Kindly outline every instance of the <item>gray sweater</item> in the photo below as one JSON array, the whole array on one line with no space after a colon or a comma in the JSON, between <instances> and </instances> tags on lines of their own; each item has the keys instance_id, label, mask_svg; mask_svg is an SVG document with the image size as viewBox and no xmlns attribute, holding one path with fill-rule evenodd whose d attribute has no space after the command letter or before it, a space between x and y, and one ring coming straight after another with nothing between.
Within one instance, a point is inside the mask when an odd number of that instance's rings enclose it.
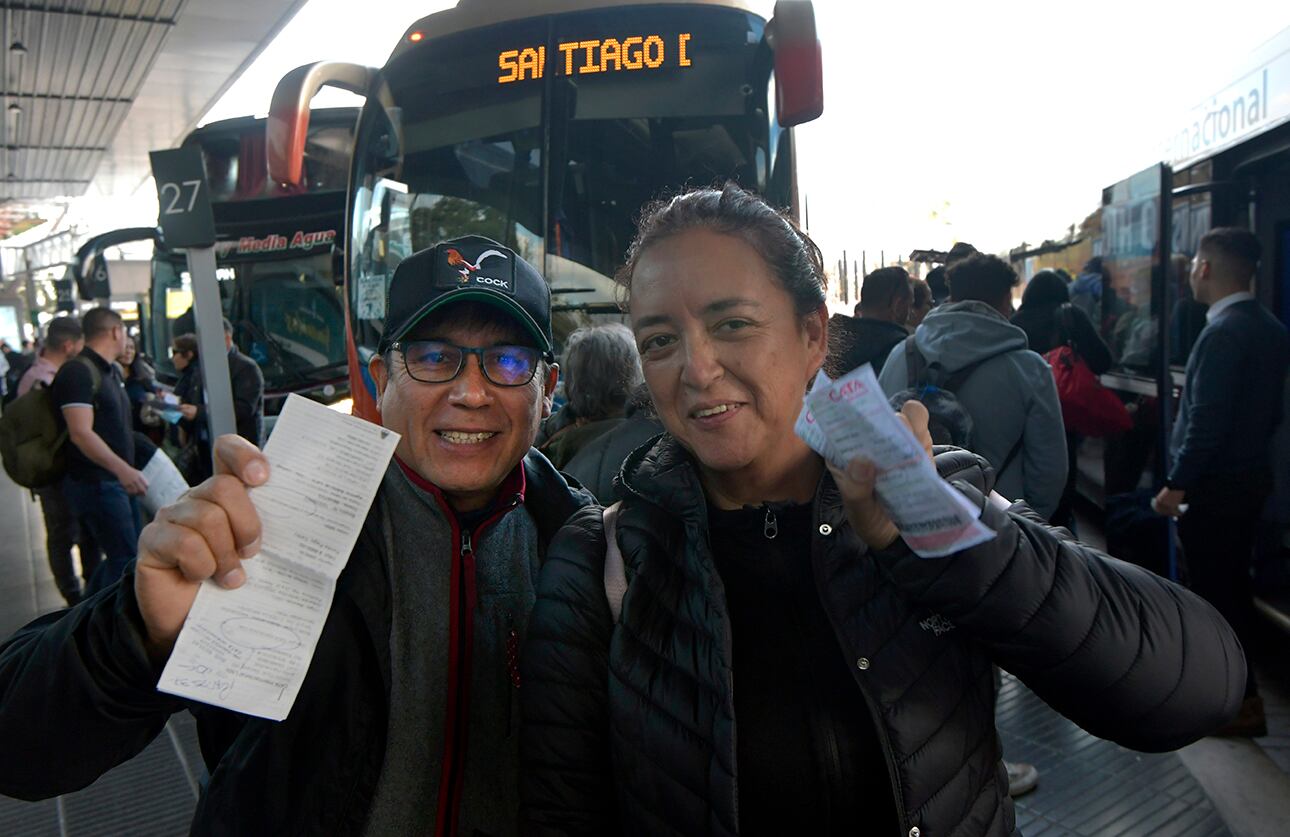
<instances>
[{"instance_id":1,"label":"gray sweater","mask_svg":"<svg viewBox=\"0 0 1290 837\"><path fill-rule=\"evenodd\" d=\"M388 743L366 830L368 835L435 834L444 766L446 724L451 696L450 658L453 647L453 589L473 574L475 598L468 706L468 725L463 743L466 753L457 833L505 837L518 831L518 688L511 676L517 665L507 654L522 642L540 565L537 527L527 510L503 490L499 506L471 534L471 550L463 555L461 536L439 496L416 484L393 462L383 481L379 499L384 526L386 568L391 585L392 621L390 640L391 677Z\"/></svg>"}]
</instances>

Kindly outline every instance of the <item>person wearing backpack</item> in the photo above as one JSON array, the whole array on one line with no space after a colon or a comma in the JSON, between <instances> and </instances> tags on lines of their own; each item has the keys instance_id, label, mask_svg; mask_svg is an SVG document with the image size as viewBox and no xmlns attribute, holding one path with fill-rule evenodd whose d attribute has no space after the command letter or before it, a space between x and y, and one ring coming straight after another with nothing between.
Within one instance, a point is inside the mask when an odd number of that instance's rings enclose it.
<instances>
[{"instance_id":1,"label":"person wearing backpack","mask_svg":"<svg viewBox=\"0 0 1290 837\"><path fill-rule=\"evenodd\" d=\"M926 366L925 381L951 393L939 399L923 398L936 420L939 401L960 405L971 426L971 449L987 459L998 470L997 491L1011 500L1025 500L1043 519L1051 519L1061 499L1068 471L1064 425L1053 375L1042 357L1029 349L1025 331L1007 321L1012 312L1012 290L1020 282L1014 270L1001 258L977 253L956 262L947 269L951 301L932 310L916 330L910 347L903 343L893 348L879 379L889 397L910 389L909 354Z\"/></svg>"},{"instance_id":2,"label":"person wearing backpack","mask_svg":"<svg viewBox=\"0 0 1290 837\"><path fill-rule=\"evenodd\" d=\"M54 404L60 411L68 430L67 471L63 484L63 492L106 555L92 577L86 595L91 595L116 581L135 557L138 535L133 497L147 491L147 480L134 465L134 446L130 404L119 369L114 362L124 349L127 332L120 314L102 306L87 312L82 320L85 344L76 361L62 365L50 388Z\"/></svg>"},{"instance_id":3,"label":"person wearing backpack","mask_svg":"<svg viewBox=\"0 0 1290 837\"><path fill-rule=\"evenodd\" d=\"M82 575L87 585L100 559L99 550L87 528L79 526L76 515L63 495L61 484L55 484L33 489L40 502L46 533L46 550L50 569L60 594L70 607L82 599L82 585L71 552L73 544L79 545ZM78 355L84 347L83 329L76 317L62 317L52 320L47 328L44 344L38 356L18 382L14 394L15 399L25 395L34 388L51 386L57 372L66 361Z\"/></svg>"},{"instance_id":4,"label":"person wearing backpack","mask_svg":"<svg viewBox=\"0 0 1290 837\"><path fill-rule=\"evenodd\" d=\"M1072 304L1067 281L1054 270L1040 270L1028 282L1021 301L1021 305L1010 321L1026 332L1029 348L1042 356L1063 346L1070 346L1093 374L1099 376L1110 370L1113 361L1110 350L1085 312ZM1055 524L1072 528L1073 516L1072 504L1075 496L1075 463L1080 437L1074 429L1068 427L1066 440L1068 465L1067 479L1060 504L1052 519Z\"/></svg>"}]
</instances>

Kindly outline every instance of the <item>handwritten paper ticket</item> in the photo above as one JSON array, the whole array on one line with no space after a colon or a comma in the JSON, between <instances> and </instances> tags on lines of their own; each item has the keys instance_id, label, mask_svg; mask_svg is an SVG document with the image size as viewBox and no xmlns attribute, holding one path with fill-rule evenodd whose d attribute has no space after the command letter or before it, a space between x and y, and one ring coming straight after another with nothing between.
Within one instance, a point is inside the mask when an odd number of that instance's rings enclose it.
<instances>
[{"instance_id":1,"label":"handwritten paper ticket","mask_svg":"<svg viewBox=\"0 0 1290 837\"><path fill-rule=\"evenodd\" d=\"M833 382L821 371L805 401L794 430L808 445L841 469L852 459L863 456L874 463L878 471L877 496L910 548L923 558L942 557L994 538L995 533L979 521L979 511L963 495L941 479L918 440L891 408L868 363Z\"/></svg>"},{"instance_id":2,"label":"handwritten paper ticket","mask_svg":"<svg viewBox=\"0 0 1290 837\"><path fill-rule=\"evenodd\" d=\"M160 691L272 720L283 720L290 710L307 671L333 599L336 580L346 564L400 435L293 394L289 397L264 452L270 464L270 479L249 493L262 523L262 545L257 556L242 563L248 579L243 586L229 591L208 580L202 585L158 684Z\"/></svg>"}]
</instances>

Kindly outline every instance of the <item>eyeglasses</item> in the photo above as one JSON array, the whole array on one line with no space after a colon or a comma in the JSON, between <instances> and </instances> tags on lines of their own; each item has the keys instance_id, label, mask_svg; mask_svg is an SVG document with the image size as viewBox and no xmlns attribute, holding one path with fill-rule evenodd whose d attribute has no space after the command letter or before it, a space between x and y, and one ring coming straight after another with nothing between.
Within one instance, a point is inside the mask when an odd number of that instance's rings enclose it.
<instances>
[{"instance_id":1,"label":"eyeglasses","mask_svg":"<svg viewBox=\"0 0 1290 837\"><path fill-rule=\"evenodd\" d=\"M498 386L515 387L528 384L535 375L542 354L538 349L523 346L505 345L480 348L464 347L437 340L397 341L390 346L401 353L408 373L415 380L425 383L444 383L455 379L463 370L467 356L474 355L478 357L485 379Z\"/></svg>"}]
</instances>

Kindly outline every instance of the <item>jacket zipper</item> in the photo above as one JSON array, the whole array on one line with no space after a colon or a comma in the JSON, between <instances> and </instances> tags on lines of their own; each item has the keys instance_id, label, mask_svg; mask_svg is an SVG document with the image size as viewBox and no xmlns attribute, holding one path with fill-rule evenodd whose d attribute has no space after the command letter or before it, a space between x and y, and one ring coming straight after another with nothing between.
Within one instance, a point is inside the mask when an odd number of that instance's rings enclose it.
<instances>
[{"instance_id":1,"label":"jacket zipper","mask_svg":"<svg viewBox=\"0 0 1290 837\"><path fill-rule=\"evenodd\" d=\"M466 623L473 622L473 608L467 604L467 557L473 557L472 536L470 530L461 530L457 560L462 564L456 592L462 605L458 612L457 638L458 670L456 681L455 709L453 721L453 733L454 745L451 764L444 766L449 771L446 794L447 810L444 820L443 836L448 837L457 833L458 801L460 786L463 780L466 725L465 698L469 689L469 667L466 656L474 649L468 648L467 633L471 626Z\"/></svg>"},{"instance_id":2,"label":"jacket zipper","mask_svg":"<svg viewBox=\"0 0 1290 837\"><path fill-rule=\"evenodd\" d=\"M881 744L895 803L901 837L908 834L909 828L905 813L905 805L888 732L876 701L872 696L856 672L855 661L848 657L841 633L820 586L820 572L813 572L820 601L843 651L844 662L864 699ZM814 570L821 550L817 544L817 538L812 537L812 564Z\"/></svg>"},{"instance_id":3,"label":"jacket zipper","mask_svg":"<svg viewBox=\"0 0 1290 837\"><path fill-rule=\"evenodd\" d=\"M451 749L451 759L445 759L446 781L441 784L440 802L444 807L439 816L440 827L436 828L437 837L455 837L458 831L460 799L464 784L464 775L468 730L468 700L473 672L473 622L476 601L473 592L474 568L473 533L469 530L460 530L457 553L454 557L454 566L460 568L455 593L459 603L456 622L458 666L449 676L455 679L454 708L452 723L453 745ZM516 495L493 515L476 527L474 533L481 533L518 505L522 495ZM456 517L444 504L445 510L456 530Z\"/></svg>"}]
</instances>

